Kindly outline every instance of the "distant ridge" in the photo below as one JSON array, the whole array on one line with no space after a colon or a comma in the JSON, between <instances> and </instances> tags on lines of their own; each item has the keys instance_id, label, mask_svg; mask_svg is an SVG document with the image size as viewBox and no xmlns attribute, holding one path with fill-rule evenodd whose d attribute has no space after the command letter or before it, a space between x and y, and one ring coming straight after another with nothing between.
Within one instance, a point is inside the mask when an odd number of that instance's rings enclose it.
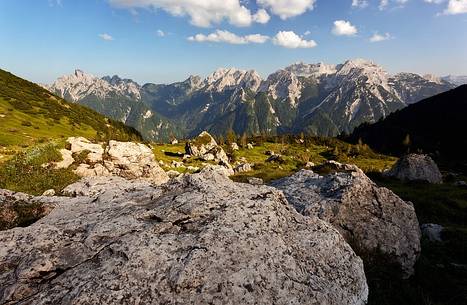
<instances>
[{"instance_id":1,"label":"distant ridge","mask_svg":"<svg viewBox=\"0 0 467 305\"><path fill-rule=\"evenodd\" d=\"M467 85L462 85L457 88L424 100L394 113L374 124L364 124L356 129L347 139L355 143L360 141L381 152L396 155L400 155L408 151L421 151L431 154L445 162L467 165Z\"/></svg>"}]
</instances>

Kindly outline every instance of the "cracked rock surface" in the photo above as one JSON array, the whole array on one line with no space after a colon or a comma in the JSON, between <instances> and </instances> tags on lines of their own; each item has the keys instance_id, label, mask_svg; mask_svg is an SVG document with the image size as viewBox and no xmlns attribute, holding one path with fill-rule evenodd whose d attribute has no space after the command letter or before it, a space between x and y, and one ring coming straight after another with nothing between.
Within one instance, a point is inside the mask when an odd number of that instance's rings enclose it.
<instances>
[{"instance_id":1,"label":"cracked rock surface","mask_svg":"<svg viewBox=\"0 0 467 305\"><path fill-rule=\"evenodd\" d=\"M420 252L420 232L418 220L413 205L404 201L387 188L379 187L366 176L361 170L354 166L342 166L342 172L321 176L309 170L303 170L292 176L275 181L272 185L283 191L288 201L295 207L297 211L307 216L316 216L334 226L345 238L357 253L369 261L382 255L385 262L399 268L403 277L407 277L413 273L415 264Z\"/></svg>"},{"instance_id":2,"label":"cracked rock surface","mask_svg":"<svg viewBox=\"0 0 467 305\"><path fill-rule=\"evenodd\" d=\"M333 227L315 217L305 217L294 210L288 203L281 192L271 187L235 183L216 171L208 171L203 173L183 176L161 186L138 184L132 188L127 186L110 189L89 186L92 197L80 196L74 198L50 197L56 208L48 215L29 227L0 232L0 304L324 304L329 305L366 304L368 290L361 260Z\"/></svg>"}]
</instances>

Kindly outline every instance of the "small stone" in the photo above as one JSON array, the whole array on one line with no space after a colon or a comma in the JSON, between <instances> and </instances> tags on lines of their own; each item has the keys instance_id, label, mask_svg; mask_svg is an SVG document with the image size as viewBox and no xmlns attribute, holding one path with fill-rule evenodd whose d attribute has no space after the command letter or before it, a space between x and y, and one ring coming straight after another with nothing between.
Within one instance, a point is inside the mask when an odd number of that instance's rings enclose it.
<instances>
[{"instance_id":1,"label":"small stone","mask_svg":"<svg viewBox=\"0 0 467 305\"><path fill-rule=\"evenodd\" d=\"M54 189L51 189L44 191L42 195L43 196L51 197L56 195L54 194L56 194Z\"/></svg>"}]
</instances>

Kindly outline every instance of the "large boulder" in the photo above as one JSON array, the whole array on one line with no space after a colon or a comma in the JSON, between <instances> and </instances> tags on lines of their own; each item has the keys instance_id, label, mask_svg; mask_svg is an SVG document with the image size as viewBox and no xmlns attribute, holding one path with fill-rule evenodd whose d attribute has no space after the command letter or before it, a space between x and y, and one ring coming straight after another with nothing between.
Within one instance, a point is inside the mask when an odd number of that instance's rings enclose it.
<instances>
[{"instance_id":1,"label":"large boulder","mask_svg":"<svg viewBox=\"0 0 467 305\"><path fill-rule=\"evenodd\" d=\"M412 204L404 201L387 188L379 187L374 183L358 168L351 166L341 166L342 172L321 176L309 170L303 170L290 177L278 180L271 184L284 192L289 202L302 214L308 216L316 216L332 225L339 230L356 252L369 262L378 263L373 260L383 257L385 262L397 268L403 277L411 276L416 261L420 252L420 232L418 220Z\"/></svg>"},{"instance_id":2,"label":"large boulder","mask_svg":"<svg viewBox=\"0 0 467 305\"><path fill-rule=\"evenodd\" d=\"M385 172L384 175L389 177L393 177L403 181L424 181L435 184L439 184L442 183L442 176L437 165L430 156L422 154L408 154L399 159L398 161L390 170Z\"/></svg>"},{"instance_id":3,"label":"large boulder","mask_svg":"<svg viewBox=\"0 0 467 305\"><path fill-rule=\"evenodd\" d=\"M152 150L147 146L141 143L125 142L121 142L110 140L107 149L107 157L104 163L109 171L114 174L128 179L145 178L149 179L154 183L159 184L167 182L169 178L165 172L155 160Z\"/></svg>"},{"instance_id":4,"label":"large boulder","mask_svg":"<svg viewBox=\"0 0 467 305\"><path fill-rule=\"evenodd\" d=\"M226 167L231 168L228 157L223 149L217 143L213 137L212 137L208 132L204 131L191 141L188 141L185 146L186 154L192 156L194 156L206 161L214 161Z\"/></svg>"},{"instance_id":5,"label":"large boulder","mask_svg":"<svg viewBox=\"0 0 467 305\"><path fill-rule=\"evenodd\" d=\"M74 137L67 139L68 144L68 149L63 149L60 151L64 160L55 164L55 168L69 168L75 161L71 154L85 154L85 160L80 160L85 163L77 164L74 172L81 177L119 176L128 179L138 179L142 178L150 180L153 184L161 184L168 181L169 177L156 161L152 150L146 145L140 143L126 142L120 142L112 140L105 144L106 148L104 149L104 144L99 144L93 143L86 139L81 137L76 138Z\"/></svg>"},{"instance_id":6,"label":"large boulder","mask_svg":"<svg viewBox=\"0 0 467 305\"><path fill-rule=\"evenodd\" d=\"M60 198L54 197L57 207L48 215L29 227L0 232L0 304L266 304L293 304L362 305L366 303L368 290L361 260L333 227L315 217L304 217L290 207L282 193L271 187L235 183L216 171L209 171L201 174L185 175L162 186L140 185L92 191L93 197ZM112 185L120 184L115 180Z\"/></svg>"}]
</instances>

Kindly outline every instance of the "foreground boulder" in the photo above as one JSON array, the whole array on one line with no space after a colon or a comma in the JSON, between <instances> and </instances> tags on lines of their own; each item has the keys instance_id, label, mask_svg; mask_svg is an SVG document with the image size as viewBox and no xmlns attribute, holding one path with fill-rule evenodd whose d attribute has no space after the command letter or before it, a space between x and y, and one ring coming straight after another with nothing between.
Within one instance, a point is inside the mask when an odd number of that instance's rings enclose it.
<instances>
[{"instance_id":1,"label":"foreground boulder","mask_svg":"<svg viewBox=\"0 0 467 305\"><path fill-rule=\"evenodd\" d=\"M29 227L0 232L0 304L239 304L326 304L331 305L366 304L368 291L362 262L334 228L315 217L310 218L302 216L289 206L282 193L271 187L234 183L214 169L203 173L183 176L161 186L139 185L97 189L94 184L91 198L86 196L71 198L54 197L57 207L50 214Z\"/></svg>"},{"instance_id":2,"label":"foreground boulder","mask_svg":"<svg viewBox=\"0 0 467 305\"><path fill-rule=\"evenodd\" d=\"M402 276L406 277L412 274L414 265L420 252L420 233L419 224L412 204L404 201L388 189L379 187L374 183L360 170L354 166L341 166L342 172L321 176L309 170L303 170L290 177L273 182L273 186L283 190L289 202L302 214L308 216L316 216L332 225L341 232L344 237L358 254L371 263L382 255L384 260L375 264L386 263L397 266Z\"/></svg>"},{"instance_id":3,"label":"foreground boulder","mask_svg":"<svg viewBox=\"0 0 467 305\"><path fill-rule=\"evenodd\" d=\"M103 144L99 144L93 143L86 139L81 137L72 137L67 140L69 148L60 151L64 160L54 165L59 168L65 168L71 166L75 161L70 154L78 155L85 154L85 160L77 160L84 163L78 164L74 172L81 177L110 176L118 176L130 179L137 179L142 178L150 180L153 184L161 184L168 181L169 177L156 161L152 150L147 146L141 143L110 141L105 145L105 150Z\"/></svg>"},{"instance_id":4,"label":"foreground boulder","mask_svg":"<svg viewBox=\"0 0 467 305\"><path fill-rule=\"evenodd\" d=\"M388 171L383 174L388 177L393 177L403 181L424 181L435 184L439 184L443 182L442 180L442 176L437 165L430 156L421 154L408 154L399 159L397 163Z\"/></svg>"}]
</instances>

